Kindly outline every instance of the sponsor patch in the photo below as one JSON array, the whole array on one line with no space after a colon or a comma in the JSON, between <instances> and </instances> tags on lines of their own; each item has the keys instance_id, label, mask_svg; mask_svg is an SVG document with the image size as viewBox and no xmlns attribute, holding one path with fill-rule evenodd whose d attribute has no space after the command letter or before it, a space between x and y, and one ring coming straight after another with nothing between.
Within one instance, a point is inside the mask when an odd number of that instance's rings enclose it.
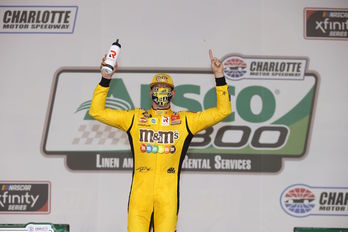
<instances>
[{"instance_id":1,"label":"sponsor patch","mask_svg":"<svg viewBox=\"0 0 348 232\"><path fill-rule=\"evenodd\" d=\"M164 126L169 126L169 117L167 116L162 116L161 119L161 125Z\"/></svg>"},{"instance_id":2,"label":"sponsor patch","mask_svg":"<svg viewBox=\"0 0 348 232\"><path fill-rule=\"evenodd\" d=\"M171 122L170 124L173 125L181 124L181 120L179 115L178 114L175 114L171 115L170 123Z\"/></svg>"},{"instance_id":3,"label":"sponsor patch","mask_svg":"<svg viewBox=\"0 0 348 232\"><path fill-rule=\"evenodd\" d=\"M147 119L152 117L153 116L146 111L145 111L141 114L143 114L143 117Z\"/></svg>"}]
</instances>

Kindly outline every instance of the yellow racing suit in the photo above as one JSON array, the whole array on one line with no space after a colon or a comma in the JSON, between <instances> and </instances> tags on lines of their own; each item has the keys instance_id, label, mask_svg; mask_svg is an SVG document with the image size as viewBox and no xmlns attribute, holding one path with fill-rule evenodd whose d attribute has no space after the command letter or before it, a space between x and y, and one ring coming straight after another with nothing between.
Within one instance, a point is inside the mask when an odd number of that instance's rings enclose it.
<instances>
[{"instance_id":1,"label":"yellow racing suit","mask_svg":"<svg viewBox=\"0 0 348 232\"><path fill-rule=\"evenodd\" d=\"M152 109L148 110L139 109L129 110L118 110L105 108L106 97L109 89L108 84L102 84L102 82L96 87L89 112L95 119L99 121L127 132L133 157L133 175L128 208L128 232L148 232L150 227L151 218L153 217L154 231L159 232L172 232L176 231L177 216L179 208L179 182L182 163L192 138L196 133L221 121L231 113L231 104L229 99L228 88L224 78L217 78L216 81L217 104L215 108L211 108L198 113L185 111L181 112L174 112L170 110L156 110Z\"/></svg>"}]
</instances>

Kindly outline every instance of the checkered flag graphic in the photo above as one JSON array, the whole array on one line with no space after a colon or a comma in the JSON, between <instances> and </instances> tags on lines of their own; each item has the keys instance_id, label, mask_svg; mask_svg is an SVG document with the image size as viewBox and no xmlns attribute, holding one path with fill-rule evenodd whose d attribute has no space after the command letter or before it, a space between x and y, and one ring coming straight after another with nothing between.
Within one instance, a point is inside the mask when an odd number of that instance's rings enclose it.
<instances>
[{"instance_id":1,"label":"checkered flag graphic","mask_svg":"<svg viewBox=\"0 0 348 232\"><path fill-rule=\"evenodd\" d=\"M92 121L85 124L81 124L78 128L78 135L73 139L72 144L75 145L120 145L124 146L125 145L129 145L128 137L126 133L116 128L99 123L99 122Z\"/></svg>"}]
</instances>

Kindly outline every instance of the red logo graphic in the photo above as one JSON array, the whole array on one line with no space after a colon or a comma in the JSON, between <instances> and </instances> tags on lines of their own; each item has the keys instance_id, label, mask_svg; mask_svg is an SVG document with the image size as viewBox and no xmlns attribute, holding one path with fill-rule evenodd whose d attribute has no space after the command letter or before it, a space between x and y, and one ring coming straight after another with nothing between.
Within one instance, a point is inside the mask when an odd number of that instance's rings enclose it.
<instances>
[{"instance_id":1,"label":"red logo graphic","mask_svg":"<svg viewBox=\"0 0 348 232\"><path fill-rule=\"evenodd\" d=\"M165 116L162 116L162 119L161 124L165 126L168 126L169 124L169 117Z\"/></svg>"},{"instance_id":2,"label":"red logo graphic","mask_svg":"<svg viewBox=\"0 0 348 232\"><path fill-rule=\"evenodd\" d=\"M178 115L171 115L171 119L172 121L177 120L181 119L180 118L180 116Z\"/></svg>"},{"instance_id":3,"label":"red logo graphic","mask_svg":"<svg viewBox=\"0 0 348 232\"><path fill-rule=\"evenodd\" d=\"M111 49L111 53L110 56L114 59L116 55L116 51L112 50Z\"/></svg>"},{"instance_id":4,"label":"red logo graphic","mask_svg":"<svg viewBox=\"0 0 348 232\"><path fill-rule=\"evenodd\" d=\"M175 115L171 115L171 125L181 124L180 115L179 115L173 114Z\"/></svg>"}]
</instances>

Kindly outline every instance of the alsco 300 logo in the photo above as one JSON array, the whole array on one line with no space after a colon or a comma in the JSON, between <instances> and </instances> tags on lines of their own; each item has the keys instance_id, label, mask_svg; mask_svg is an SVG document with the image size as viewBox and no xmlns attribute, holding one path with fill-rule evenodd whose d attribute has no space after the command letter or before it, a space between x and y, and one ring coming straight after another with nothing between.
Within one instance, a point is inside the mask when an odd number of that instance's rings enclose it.
<instances>
[{"instance_id":1,"label":"alsco 300 logo","mask_svg":"<svg viewBox=\"0 0 348 232\"><path fill-rule=\"evenodd\" d=\"M223 58L226 79L228 84L233 113L222 122L199 133L193 138L188 153L188 158L183 161L183 170L237 172L275 172L280 171L283 157L292 158L302 157L306 152L313 114L313 107L316 95L318 78L316 74L307 70L308 58L244 56L236 54L230 54ZM100 78L99 69L69 68L63 68L58 70L55 76L48 120L44 137L43 149L47 155L58 154L67 155L67 165L72 169L84 170L103 169L131 169L130 152L127 134L115 128L101 124L90 117L88 113L90 102L94 89ZM151 99L148 93L148 84L154 74L161 72L168 73L173 76L176 92L172 107L174 111L188 110L195 112L204 110L216 106L216 92L214 78L210 69L162 69L120 68L112 80L106 102L106 107L115 109L128 110L137 107L147 109L151 107ZM119 159L119 167L98 167L94 161L97 153L111 159ZM76 83L85 83L78 96L71 87ZM159 124L164 122L150 122L150 118L144 117L140 123ZM184 123L184 119L178 119L177 123Z\"/></svg>"}]
</instances>

